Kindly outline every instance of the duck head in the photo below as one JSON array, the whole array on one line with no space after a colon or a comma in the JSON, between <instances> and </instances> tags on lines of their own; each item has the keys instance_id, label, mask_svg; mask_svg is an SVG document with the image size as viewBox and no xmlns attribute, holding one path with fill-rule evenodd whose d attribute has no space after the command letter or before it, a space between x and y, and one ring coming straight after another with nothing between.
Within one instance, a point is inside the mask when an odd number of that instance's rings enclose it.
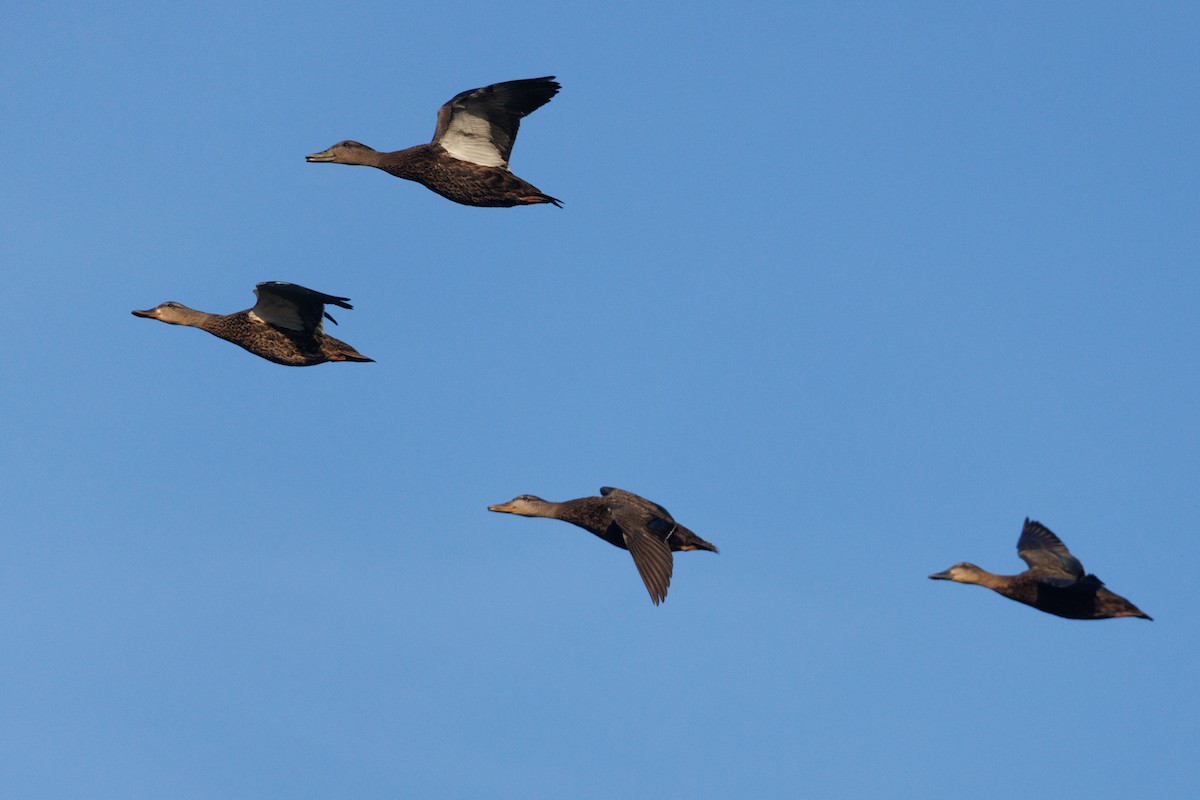
<instances>
[{"instance_id":1,"label":"duck head","mask_svg":"<svg viewBox=\"0 0 1200 800\"><path fill-rule=\"evenodd\" d=\"M942 572L929 575L929 579L947 580L964 583L981 583L980 577L985 574L984 570L975 565L968 562L961 562Z\"/></svg>"},{"instance_id":2,"label":"duck head","mask_svg":"<svg viewBox=\"0 0 1200 800\"><path fill-rule=\"evenodd\" d=\"M306 155L306 161L312 163L336 163L356 165L371 165L375 163L379 153L368 146L352 140L346 140L339 142L323 152Z\"/></svg>"},{"instance_id":3,"label":"duck head","mask_svg":"<svg viewBox=\"0 0 1200 800\"><path fill-rule=\"evenodd\" d=\"M508 513L530 517L548 516L554 505L543 499L532 495L521 495L505 503L488 506L488 510L493 512Z\"/></svg>"},{"instance_id":4,"label":"duck head","mask_svg":"<svg viewBox=\"0 0 1200 800\"><path fill-rule=\"evenodd\" d=\"M174 301L169 301L147 310L134 310L130 312L135 316L160 320L168 324L193 325L200 319L207 316L204 312L197 311Z\"/></svg>"}]
</instances>

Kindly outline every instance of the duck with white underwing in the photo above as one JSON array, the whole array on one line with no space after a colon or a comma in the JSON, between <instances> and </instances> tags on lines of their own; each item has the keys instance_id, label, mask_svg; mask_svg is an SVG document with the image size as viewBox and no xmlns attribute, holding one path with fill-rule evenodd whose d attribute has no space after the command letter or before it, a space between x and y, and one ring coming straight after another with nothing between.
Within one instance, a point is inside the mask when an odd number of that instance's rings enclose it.
<instances>
[{"instance_id":1,"label":"duck with white underwing","mask_svg":"<svg viewBox=\"0 0 1200 800\"><path fill-rule=\"evenodd\" d=\"M512 207L520 205L549 204L561 207L562 203L511 172L509 160L521 120L548 102L561 88L552 76L498 83L460 93L439 109L436 130L431 142L392 152L380 152L353 140L341 141L324 151L306 156L308 162L372 166L403 179L414 181L457 203L483 207Z\"/></svg>"}]
</instances>

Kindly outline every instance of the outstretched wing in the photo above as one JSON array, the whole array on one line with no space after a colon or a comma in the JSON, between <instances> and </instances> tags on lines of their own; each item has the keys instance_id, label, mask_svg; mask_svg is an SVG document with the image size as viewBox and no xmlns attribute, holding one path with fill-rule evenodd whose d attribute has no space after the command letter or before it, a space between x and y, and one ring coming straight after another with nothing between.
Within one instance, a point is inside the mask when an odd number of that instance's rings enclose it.
<instances>
[{"instance_id":1,"label":"outstretched wing","mask_svg":"<svg viewBox=\"0 0 1200 800\"><path fill-rule=\"evenodd\" d=\"M1046 574L1046 577L1060 580L1069 578L1073 582L1084 578L1086 572L1079 560L1074 557L1060 539L1047 528L1036 521L1032 521L1026 518L1017 546L1019 557L1027 563L1030 568Z\"/></svg>"},{"instance_id":2,"label":"outstretched wing","mask_svg":"<svg viewBox=\"0 0 1200 800\"><path fill-rule=\"evenodd\" d=\"M509 81L466 91L457 95L439 109L437 126L432 142L441 145L452 157L482 166L507 167L521 119L549 101L562 88L551 76L540 78Z\"/></svg>"},{"instance_id":3,"label":"outstretched wing","mask_svg":"<svg viewBox=\"0 0 1200 800\"><path fill-rule=\"evenodd\" d=\"M625 544L629 550L653 602L656 606L665 599L673 571L673 560L671 551L665 540L674 527L674 523L661 517L640 503L631 502L624 497L626 493L617 490L609 492L606 496L613 519L621 530Z\"/></svg>"},{"instance_id":4,"label":"outstretched wing","mask_svg":"<svg viewBox=\"0 0 1200 800\"><path fill-rule=\"evenodd\" d=\"M322 329L322 316L337 324L333 317L324 311L325 304L351 309L348 298L332 296L291 283L273 281L259 283L254 291L259 301L249 310L252 316L279 328L308 333Z\"/></svg>"}]
</instances>

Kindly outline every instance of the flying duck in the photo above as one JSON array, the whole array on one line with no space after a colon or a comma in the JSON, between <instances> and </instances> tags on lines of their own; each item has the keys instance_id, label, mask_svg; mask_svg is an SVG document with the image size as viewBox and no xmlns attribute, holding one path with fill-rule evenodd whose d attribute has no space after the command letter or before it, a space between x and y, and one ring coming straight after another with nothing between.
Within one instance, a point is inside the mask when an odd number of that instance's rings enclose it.
<instances>
[{"instance_id":1,"label":"flying duck","mask_svg":"<svg viewBox=\"0 0 1200 800\"><path fill-rule=\"evenodd\" d=\"M274 281L258 283L254 291L258 299L253 308L227 315L214 314L192 309L177 302L169 301L148 310L133 310L133 315L162 321L171 324L196 327L235 344L269 361L288 366L309 366L330 361L373 362L349 345L325 333L323 329L323 318L336 322L324 309L326 304L352 309L346 298L328 295L292 283Z\"/></svg>"},{"instance_id":2,"label":"flying duck","mask_svg":"<svg viewBox=\"0 0 1200 800\"><path fill-rule=\"evenodd\" d=\"M674 520L664 508L633 493L610 487L602 487L599 497L586 497L555 503L530 495L521 495L506 503L488 506L489 511L563 520L585 529L614 546L628 549L655 606L665 600L673 569L672 551L705 550L717 553L717 548Z\"/></svg>"},{"instance_id":3,"label":"flying duck","mask_svg":"<svg viewBox=\"0 0 1200 800\"><path fill-rule=\"evenodd\" d=\"M508 162L521 119L547 103L561 88L553 76L509 81L461 92L439 109L437 125L432 142L393 152L380 152L355 141L342 141L324 151L305 156L308 162L374 166L400 178L414 181L455 202L471 206L498 207L548 203L561 207L561 201L542 192L510 171Z\"/></svg>"},{"instance_id":4,"label":"flying duck","mask_svg":"<svg viewBox=\"0 0 1200 800\"><path fill-rule=\"evenodd\" d=\"M996 575L970 563L959 563L942 572L929 575L930 579L947 580L982 585L1004 596L1051 614L1072 619L1099 619L1121 617L1151 618L1126 599L1108 590L1095 575L1086 574L1080 561L1073 556L1059 538L1039 522L1026 519L1017 546L1019 556L1030 568L1018 574L1010 576Z\"/></svg>"}]
</instances>

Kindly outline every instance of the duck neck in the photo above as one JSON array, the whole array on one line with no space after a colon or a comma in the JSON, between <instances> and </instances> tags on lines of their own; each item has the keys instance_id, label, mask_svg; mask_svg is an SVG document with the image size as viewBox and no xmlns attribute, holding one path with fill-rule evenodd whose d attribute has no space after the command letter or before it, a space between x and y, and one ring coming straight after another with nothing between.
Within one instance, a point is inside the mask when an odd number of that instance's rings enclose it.
<instances>
[{"instance_id":1,"label":"duck neck","mask_svg":"<svg viewBox=\"0 0 1200 800\"><path fill-rule=\"evenodd\" d=\"M389 153L383 153L372 151L370 155L371 160L362 162L380 169L400 178L420 181L421 177L426 176L436 160L434 152L434 145L425 144Z\"/></svg>"},{"instance_id":2,"label":"duck neck","mask_svg":"<svg viewBox=\"0 0 1200 800\"><path fill-rule=\"evenodd\" d=\"M217 321L223 316L189 308L181 308L176 310L170 323L199 328L210 331Z\"/></svg>"},{"instance_id":3,"label":"duck neck","mask_svg":"<svg viewBox=\"0 0 1200 800\"><path fill-rule=\"evenodd\" d=\"M1004 576L996 574L981 569L974 575L975 579L973 582L990 589L997 590L1008 586L1012 580L1012 576Z\"/></svg>"},{"instance_id":4,"label":"duck neck","mask_svg":"<svg viewBox=\"0 0 1200 800\"><path fill-rule=\"evenodd\" d=\"M388 154L369 148L360 154L360 159L357 163L382 169L385 168L383 162L385 155L394 156L397 154Z\"/></svg>"},{"instance_id":5,"label":"duck neck","mask_svg":"<svg viewBox=\"0 0 1200 800\"><path fill-rule=\"evenodd\" d=\"M561 502L544 501L543 505L539 506L538 511L538 516L556 519L562 519L570 521L573 515L571 505L571 501Z\"/></svg>"}]
</instances>

